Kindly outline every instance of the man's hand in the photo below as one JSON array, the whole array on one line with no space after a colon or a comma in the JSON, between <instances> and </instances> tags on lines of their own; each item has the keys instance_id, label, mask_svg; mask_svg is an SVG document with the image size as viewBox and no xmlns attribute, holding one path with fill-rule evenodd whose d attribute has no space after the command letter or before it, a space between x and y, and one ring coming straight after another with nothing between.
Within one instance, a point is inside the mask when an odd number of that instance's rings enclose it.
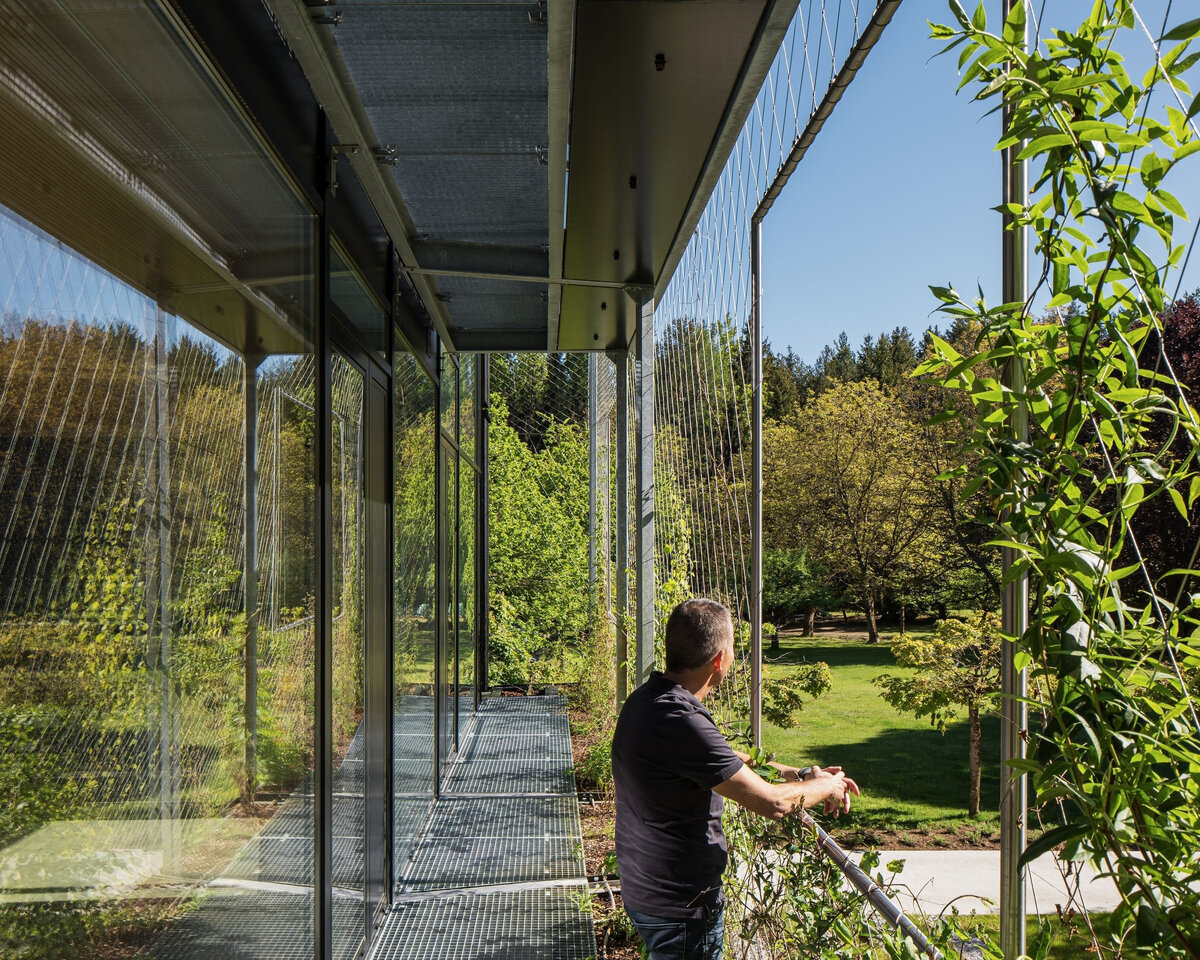
<instances>
[{"instance_id":1,"label":"man's hand","mask_svg":"<svg viewBox=\"0 0 1200 960\"><path fill-rule=\"evenodd\" d=\"M821 803L826 813L838 814L850 810L850 794L859 794L858 786L845 776L840 768L828 768L798 782L770 783L744 765L733 777L712 788L720 795L736 802L761 815L778 820L801 809Z\"/></svg>"},{"instance_id":2,"label":"man's hand","mask_svg":"<svg viewBox=\"0 0 1200 960\"><path fill-rule=\"evenodd\" d=\"M815 768L813 779L823 782L827 780L832 781L829 785L832 792L823 800L823 812L827 815L831 814L837 816L844 812L848 813L851 808L851 794L860 795L860 791L855 781L845 776L840 767L830 767L826 768Z\"/></svg>"},{"instance_id":3,"label":"man's hand","mask_svg":"<svg viewBox=\"0 0 1200 960\"><path fill-rule=\"evenodd\" d=\"M835 779L840 776L846 788L841 798L837 799L830 798L825 800L823 806L823 813L828 814L839 815L843 812L848 813L851 807L850 794L860 795L860 791L856 783L851 779L844 777L843 770L840 766L833 766L822 768L813 766L810 770L807 778L816 780L828 778Z\"/></svg>"}]
</instances>

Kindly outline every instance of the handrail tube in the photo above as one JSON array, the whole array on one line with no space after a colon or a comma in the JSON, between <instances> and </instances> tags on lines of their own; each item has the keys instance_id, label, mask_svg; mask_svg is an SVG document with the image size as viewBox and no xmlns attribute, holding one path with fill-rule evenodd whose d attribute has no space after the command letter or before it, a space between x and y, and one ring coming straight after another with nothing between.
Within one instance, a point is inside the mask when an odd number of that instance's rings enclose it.
<instances>
[{"instance_id":1,"label":"handrail tube","mask_svg":"<svg viewBox=\"0 0 1200 960\"><path fill-rule=\"evenodd\" d=\"M907 917L896 903L850 857L807 812L802 811L800 815L805 825L813 829L821 846L846 877L868 900L872 905L892 926L900 929L916 946L933 960L943 960L943 955Z\"/></svg>"}]
</instances>

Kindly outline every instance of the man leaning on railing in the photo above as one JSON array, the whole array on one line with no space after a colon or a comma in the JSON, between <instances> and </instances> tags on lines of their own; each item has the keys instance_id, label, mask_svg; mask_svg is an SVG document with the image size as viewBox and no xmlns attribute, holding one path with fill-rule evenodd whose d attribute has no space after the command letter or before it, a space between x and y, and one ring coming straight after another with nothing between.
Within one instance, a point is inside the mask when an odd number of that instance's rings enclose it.
<instances>
[{"instance_id":1,"label":"man leaning on railing","mask_svg":"<svg viewBox=\"0 0 1200 960\"><path fill-rule=\"evenodd\" d=\"M828 814L847 811L858 786L837 767L792 767L773 763L786 782L770 784L746 765L750 758L732 748L722 736L702 702L725 678L734 660L733 629L729 609L713 600L695 599L678 604L668 619L665 636L666 671L653 673L648 681L631 694L622 709L614 735L612 753L617 805L616 844L624 904L653 960L721 960L723 936L723 897L721 879L728 860L721 820L724 798L729 798L757 814L778 819L820 803Z\"/></svg>"}]
</instances>

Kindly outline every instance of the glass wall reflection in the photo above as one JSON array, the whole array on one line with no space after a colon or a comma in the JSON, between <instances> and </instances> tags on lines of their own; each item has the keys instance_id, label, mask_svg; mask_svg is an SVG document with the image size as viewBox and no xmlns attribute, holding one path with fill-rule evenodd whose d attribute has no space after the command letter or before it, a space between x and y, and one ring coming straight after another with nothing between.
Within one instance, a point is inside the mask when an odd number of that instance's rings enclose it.
<instances>
[{"instance_id":1,"label":"glass wall reflection","mask_svg":"<svg viewBox=\"0 0 1200 960\"><path fill-rule=\"evenodd\" d=\"M312 950L313 587L313 357L277 356L252 364L189 322L165 310L11 212L0 208L0 464L0 954L26 957L215 956L236 940L242 958L301 955ZM247 565L247 503L255 503L254 551ZM245 484L247 449L258 485Z\"/></svg>"},{"instance_id":2,"label":"glass wall reflection","mask_svg":"<svg viewBox=\"0 0 1200 960\"><path fill-rule=\"evenodd\" d=\"M332 473L330 478L331 510L330 558L332 579L332 710L333 928L333 957L352 957L364 938L365 928L363 842L365 819L365 617L365 498L363 410L364 380L362 372L337 353L332 358L331 415Z\"/></svg>"},{"instance_id":3,"label":"glass wall reflection","mask_svg":"<svg viewBox=\"0 0 1200 960\"><path fill-rule=\"evenodd\" d=\"M438 441L436 389L417 360L401 346L393 356L393 584L393 676L394 680L393 759L394 865L400 871L426 811L433 785L435 659L437 602L436 553L435 453Z\"/></svg>"},{"instance_id":4,"label":"glass wall reflection","mask_svg":"<svg viewBox=\"0 0 1200 960\"><path fill-rule=\"evenodd\" d=\"M460 743L465 728L472 716L475 700L475 598L476 522L476 472L463 457L459 484L458 599L458 655L457 674L458 724Z\"/></svg>"}]
</instances>

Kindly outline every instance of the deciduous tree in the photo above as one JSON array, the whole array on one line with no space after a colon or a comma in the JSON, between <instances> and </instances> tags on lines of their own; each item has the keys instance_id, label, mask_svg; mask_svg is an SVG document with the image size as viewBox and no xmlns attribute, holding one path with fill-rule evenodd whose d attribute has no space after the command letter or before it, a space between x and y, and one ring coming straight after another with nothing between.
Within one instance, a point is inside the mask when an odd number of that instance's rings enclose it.
<instances>
[{"instance_id":1,"label":"deciduous tree","mask_svg":"<svg viewBox=\"0 0 1200 960\"><path fill-rule=\"evenodd\" d=\"M979 814L982 746L980 708L1000 690L1000 624L996 615L985 611L972 621L946 620L938 621L936 635L929 639L914 637L893 641L892 650L899 665L916 671L908 676L881 675L874 679L884 700L902 712L930 718L932 724L944 734L948 720L966 708L969 724L969 774L968 811L971 816Z\"/></svg>"}]
</instances>

